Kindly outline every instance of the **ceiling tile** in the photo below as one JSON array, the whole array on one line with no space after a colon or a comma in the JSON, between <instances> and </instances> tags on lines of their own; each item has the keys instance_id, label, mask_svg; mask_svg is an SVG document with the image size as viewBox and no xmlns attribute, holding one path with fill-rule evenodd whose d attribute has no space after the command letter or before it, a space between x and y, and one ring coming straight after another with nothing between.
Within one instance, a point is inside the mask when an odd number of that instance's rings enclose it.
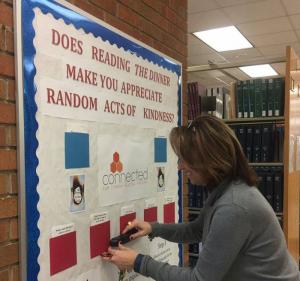
<instances>
[{"instance_id":1,"label":"ceiling tile","mask_svg":"<svg viewBox=\"0 0 300 281\"><path fill-rule=\"evenodd\" d=\"M226 75L222 74L224 75L218 76L217 75L216 80L224 83L225 85L230 86L230 84L236 82L236 79L234 79L231 77L227 75Z\"/></svg>"},{"instance_id":2,"label":"ceiling tile","mask_svg":"<svg viewBox=\"0 0 300 281\"><path fill-rule=\"evenodd\" d=\"M285 56L286 52L286 44L282 44L284 45L271 45L263 47L259 47L258 50L265 56L272 56L276 57Z\"/></svg>"},{"instance_id":3,"label":"ceiling tile","mask_svg":"<svg viewBox=\"0 0 300 281\"><path fill-rule=\"evenodd\" d=\"M238 68L231 68L229 69L225 69L226 73L227 72L238 79L239 80L246 80L250 78L243 72Z\"/></svg>"},{"instance_id":4,"label":"ceiling tile","mask_svg":"<svg viewBox=\"0 0 300 281\"><path fill-rule=\"evenodd\" d=\"M279 45L274 45L263 47L258 48L258 49L264 56L273 57L279 57L286 56L286 46L289 45L293 47L295 51L296 50L299 50L300 52L300 43L298 42L293 42L295 43Z\"/></svg>"},{"instance_id":5,"label":"ceiling tile","mask_svg":"<svg viewBox=\"0 0 300 281\"><path fill-rule=\"evenodd\" d=\"M245 23L237 25L236 27L241 31L244 36L258 35L270 33L274 33L278 32L291 30L293 29L287 17L279 17L281 18L277 18L260 21Z\"/></svg>"},{"instance_id":6,"label":"ceiling tile","mask_svg":"<svg viewBox=\"0 0 300 281\"><path fill-rule=\"evenodd\" d=\"M300 14L296 15L289 16L289 17L291 20L294 28L296 29L300 29Z\"/></svg>"},{"instance_id":7,"label":"ceiling tile","mask_svg":"<svg viewBox=\"0 0 300 281\"><path fill-rule=\"evenodd\" d=\"M188 34L188 46L193 45L199 45L199 42L201 42L199 39L192 34Z\"/></svg>"},{"instance_id":8,"label":"ceiling tile","mask_svg":"<svg viewBox=\"0 0 300 281\"><path fill-rule=\"evenodd\" d=\"M274 45L274 43L279 44L277 45L283 44L287 44L298 41L298 40L294 31L287 31L285 32L281 32L277 33L269 34L254 36L248 36L248 40L256 47L266 46L270 45Z\"/></svg>"},{"instance_id":9,"label":"ceiling tile","mask_svg":"<svg viewBox=\"0 0 300 281\"><path fill-rule=\"evenodd\" d=\"M216 79L209 76L203 72L195 72L193 73L188 73L188 82L198 82L206 87L210 86L208 85L214 85L212 84L216 83Z\"/></svg>"},{"instance_id":10,"label":"ceiling tile","mask_svg":"<svg viewBox=\"0 0 300 281\"><path fill-rule=\"evenodd\" d=\"M207 76L206 71L205 72L203 71L201 72L189 72L188 75L188 81L197 81L198 79L202 79L204 78L205 80L205 77L209 77L211 76Z\"/></svg>"},{"instance_id":11,"label":"ceiling tile","mask_svg":"<svg viewBox=\"0 0 300 281\"><path fill-rule=\"evenodd\" d=\"M285 57L286 46L291 45L300 58L300 0L188 0L188 27L189 33L204 30L231 25L235 25L249 40L256 47L248 49L227 52L217 53L191 34L188 34L188 66L203 65L207 65L209 60L222 66L222 63L235 63L254 62L258 64L264 59L271 58ZM219 71L205 71L203 72L188 73L188 81L197 81L207 86L219 85L221 82L215 79L217 78L229 84L232 78L223 74ZM226 69L226 71L238 79L243 80L249 79L249 77L237 68ZM281 75L285 75L285 63L277 63L272 65L277 72ZM285 16L288 12L289 16Z\"/></svg>"},{"instance_id":12,"label":"ceiling tile","mask_svg":"<svg viewBox=\"0 0 300 281\"><path fill-rule=\"evenodd\" d=\"M222 10L213 10L205 12L197 13L189 15L188 20L188 32L191 32L189 33L220 27L232 25L232 21L226 16Z\"/></svg>"},{"instance_id":13,"label":"ceiling tile","mask_svg":"<svg viewBox=\"0 0 300 281\"><path fill-rule=\"evenodd\" d=\"M223 63L227 63L228 61L216 53L214 54L208 54L204 55L192 56L188 57L188 64L189 66L202 65L207 65L208 63L208 61L212 61L214 63L218 64Z\"/></svg>"},{"instance_id":14,"label":"ceiling tile","mask_svg":"<svg viewBox=\"0 0 300 281\"><path fill-rule=\"evenodd\" d=\"M210 71L206 71L206 74L211 77L220 77L224 75L221 71L217 70L208 70Z\"/></svg>"},{"instance_id":15,"label":"ceiling tile","mask_svg":"<svg viewBox=\"0 0 300 281\"><path fill-rule=\"evenodd\" d=\"M234 23L241 23L254 21L285 16L285 12L284 8L279 0L267 0L265 1L261 1L243 5L239 5L235 6L227 7L223 9L230 18Z\"/></svg>"},{"instance_id":16,"label":"ceiling tile","mask_svg":"<svg viewBox=\"0 0 300 281\"><path fill-rule=\"evenodd\" d=\"M249 59L250 58L254 58L261 57L261 54L257 49L253 48L248 48L250 49L236 50L237 51L222 52L221 55L229 61L231 62L235 62L239 61L243 62Z\"/></svg>"},{"instance_id":17,"label":"ceiling tile","mask_svg":"<svg viewBox=\"0 0 300 281\"><path fill-rule=\"evenodd\" d=\"M300 59L300 42L297 43L293 44L292 45L293 49L294 49ZM300 33L300 30L298 30L298 33Z\"/></svg>"},{"instance_id":18,"label":"ceiling tile","mask_svg":"<svg viewBox=\"0 0 300 281\"><path fill-rule=\"evenodd\" d=\"M188 73L188 82L197 82L203 85L208 88L211 87L225 87L230 88L230 83L235 82L235 80L219 71L204 71L200 72L192 72Z\"/></svg>"},{"instance_id":19,"label":"ceiling tile","mask_svg":"<svg viewBox=\"0 0 300 281\"><path fill-rule=\"evenodd\" d=\"M272 64L270 65L274 68L276 72L282 76L285 76L286 66L286 64L284 63L274 63L276 64Z\"/></svg>"},{"instance_id":20,"label":"ceiling tile","mask_svg":"<svg viewBox=\"0 0 300 281\"><path fill-rule=\"evenodd\" d=\"M191 82L198 81L199 76L198 78L197 75L198 72L191 72L187 74L187 78L188 82Z\"/></svg>"},{"instance_id":21,"label":"ceiling tile","mask_svg":"<svg viewBox=\"0 0 300 281\"><path fill-rule=\"evenodd\" d=\"M188 3L188 14L198 13L199 12L216 9L219 8L218 4L213 0L208 0L210 1L204 0L189 0Z\"/></svg>"},{"instance_id":22,"label":"ceiling tile","mask_svg":"<svg viewBox=\"0 0 300 281\"><path fill-rule=\"evenodd\" d=\"M298 0L282 0L283 3L289 15L296 14L300 14L300 1Z\"/></svg>"},{"instance_id":23,"label":"ceiling tile","mask_svg":"<svg viewBox=\"0 0 300 281\"><path fill-rule=\"evenodd\" d=\"M225 7L230 6L239 5L248 3L261 1L262 0L215 0L221 7Z\"/></svg>"},{"instance_id":24,"label":"ceiling tile","mask_svg":"<svg viewBox=\"0 0 300 281\"><path fill-rule=\"evenodd\" d=\"M206 45L207 44L201 43L200 39L199 41L198 39L199 43L196 45L188 45L188 56L194 56L198 55L207 54L215 53L217 52L213 50Z\"/></svg>"}]
</instances>

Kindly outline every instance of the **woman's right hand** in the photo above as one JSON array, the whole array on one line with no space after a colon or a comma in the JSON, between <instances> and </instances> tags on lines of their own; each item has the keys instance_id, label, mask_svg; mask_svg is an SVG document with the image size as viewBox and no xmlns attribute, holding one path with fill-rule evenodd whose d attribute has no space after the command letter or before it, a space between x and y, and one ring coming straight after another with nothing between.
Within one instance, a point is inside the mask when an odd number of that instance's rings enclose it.
<instances>
[{"instance_id":1,"label":"woman's right hand","mask_svg":"<svg viewBox=\"0 0 300 281\"><path fill-rule=\"evenodd\" d=\"M133 240L137 238L142 237L148 235L152 232L152 228L150 223L143 221L139 221L141 220L134 219L133 221L129 222L125 228L122 232L122 234L123 234L135 227L138 231L130 236L130 239Z\"/></svg>"}]
</instances>

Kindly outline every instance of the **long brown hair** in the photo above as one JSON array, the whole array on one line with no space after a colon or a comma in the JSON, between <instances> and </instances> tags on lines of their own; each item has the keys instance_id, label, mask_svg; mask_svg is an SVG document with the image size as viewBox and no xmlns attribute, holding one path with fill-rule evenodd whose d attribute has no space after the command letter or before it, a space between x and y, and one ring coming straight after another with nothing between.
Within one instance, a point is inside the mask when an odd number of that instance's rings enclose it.
<instances>
[{"instance_id":1,"label":"long brown hair","mask_svg":"<svg viewBox=\"0 0 300 281\"><path fill-rule=\"evenodd\" d=\"M176 127L171 130L170 135L170 141L173 149L179 158L183 159L186 163L203 177L208 187L217 187L222 181L226 180L230 181L239 180L246 182L249 186L253 186L257 184L257 177L254 171L249 165L242 148L234 133L230 127L225 124L222 120L216 117L208 115L198 116L189 126Z\"/></svg>"}]
</instances>

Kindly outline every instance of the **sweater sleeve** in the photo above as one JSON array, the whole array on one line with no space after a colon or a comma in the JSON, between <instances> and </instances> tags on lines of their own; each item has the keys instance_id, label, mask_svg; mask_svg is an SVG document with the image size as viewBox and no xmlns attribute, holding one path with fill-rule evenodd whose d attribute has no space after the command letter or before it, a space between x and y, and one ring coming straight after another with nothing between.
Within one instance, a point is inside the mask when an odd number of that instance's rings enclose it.
<instances>
[{"instance_id":1,"label":"sweater sleeve","mask_svg":"<svg viewBox=\"0 0 300 281\"><path fill-rule=\"evenodd\" d=\"M203 213L201 212L197 218L193 221L188 223L168 224L152 223L152 232L149 236L150 238L159 237L169 241L178 243L181 242L190 242L188 243L196 242L200 242L202 238L203 228Z\"/></svg>"},{"instance_id":2,"label":"sweater sleeve","mask_svg":"<svg viewBox=\"0 0 300 281\"><path fill-rule=\"evenodd\" d=\"M192 268L173 266L169 265L169 264L156 261L149 256L144 256L142 259L139 271L142 275L150 277L157 281L180 281L184 280L191 281L221 281L235 260L246 241L250 233L250 228L249 221L244 210L237 206L225 205L217 209L212 218L210 230L202 250L200 253L196 266Z\"/></svg>"}]
</instances>

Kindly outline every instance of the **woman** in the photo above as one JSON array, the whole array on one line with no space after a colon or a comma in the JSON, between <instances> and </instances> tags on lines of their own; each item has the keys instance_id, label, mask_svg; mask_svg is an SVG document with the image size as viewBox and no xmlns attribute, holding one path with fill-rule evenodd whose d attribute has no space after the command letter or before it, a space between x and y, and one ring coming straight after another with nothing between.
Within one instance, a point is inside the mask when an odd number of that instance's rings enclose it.
<instances>
[{"instance_id":1,"label":"woman","mask_svg":"<svg viewBox=\"0 0 300 281\"><path fill-rule=\"evenodd\" d=\"M144 276L148 276L158 281L292 281L299 281L300 277L297 265L287 250L284 236L277 219L270 205L256 188L256 175L249 166L241 147L232 130L220 120L212 116L200 116L187 126L173 128L170 134L170 142L179 159L178 168L184 172L193 184L205 185L210 194L202 211L197 219L191 223L173 224L151 224L142 221L136 220L124 229L124 233L135 226L139 231L132 236L132 240L147 235L151 237L159 237L174 242L192 243L202 242L203 246L195 268L179 267L156 261L149 256L138 254L134 251L121 245L118 249L109 249L112 258L105 258L112 262L122 270L129 270L133 269Z\"/></svg>"}]
</instances>

